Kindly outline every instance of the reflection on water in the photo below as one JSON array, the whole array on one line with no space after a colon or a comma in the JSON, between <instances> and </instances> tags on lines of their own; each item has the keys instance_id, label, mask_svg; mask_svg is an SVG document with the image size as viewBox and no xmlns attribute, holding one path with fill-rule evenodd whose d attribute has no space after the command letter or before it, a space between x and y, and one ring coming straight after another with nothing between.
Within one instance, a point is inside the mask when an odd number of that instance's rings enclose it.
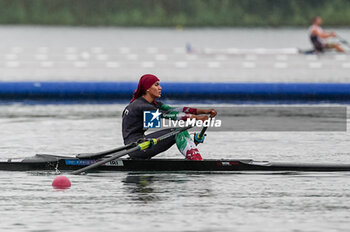
<instances>
[{"instance_id":1,"label":"reflection on water","mask_svg":"<svg viewBox=\"0 0 350 232\"><path fill-rule=\"evenodd\" d=\"M122 181L126 187L129 196L135 201L139 201L145 203L159 201L166 201L173 197L170 191L163 187L168 185L180 187L180 189L185 185L190 184L198 178L202 179L208 174L194 174L183 172L185 173L170 173L166 174L162 173L148 174L142 174L128 173L125 179ZM203 188L202 190L194 193L200 198L203 197L207 197L211 196L212 191L208 188ZM181 193L174 191L173 193L180 196L185 196L186 194ZM169 192L169 194L164 195L165 192Z\"/></svg>"},{"instance_id":2,"label":"reflection on water","mask_svg":"<svg viewBox=\"0 0 350 232\"><path fill-rule=\"evenodd\" d=\"M132 199L136 201L140 201L145 203L151 201L156 201L161 199L156 195L156 191L154 190L154 186L152 186L153 180L155 178L154 176L142 175L138 175L128 174L126 178L123 181L123 182L127 188L126 189L131 193L129 194Z\"/></svg>"},{"instance_id":3,"label":"reflection on water","mask_svg":"<svg viewBox=\"0 0 350 232\"><path fill-rule=\"evenodd\" d=\"M103 172L86 175L70 176L72 187L66 191L53 191L50 184L55 176L20 172L0 172L0 181L2 188L0 195L0 211L2 218L0 225L0 231L7 229L14 230L35 231L39 228L44 231L62 231L62 222L66 223L65 231L80 231L83 227L85 231L93 231L100 230L102 224L104 230L109 231L144 231L181 231L185 228L189 231L305 231L327 231L323 228L346 228L350 194L348 194L350 187L347 183L348 173L284 173L264 175L257 173L204 174L196 173L142 173L128 172L110 173ZM285 230L277 230L277 228L285 228ZM272 224L265 224L268 220Z\"/></svg>"}]
</instances>

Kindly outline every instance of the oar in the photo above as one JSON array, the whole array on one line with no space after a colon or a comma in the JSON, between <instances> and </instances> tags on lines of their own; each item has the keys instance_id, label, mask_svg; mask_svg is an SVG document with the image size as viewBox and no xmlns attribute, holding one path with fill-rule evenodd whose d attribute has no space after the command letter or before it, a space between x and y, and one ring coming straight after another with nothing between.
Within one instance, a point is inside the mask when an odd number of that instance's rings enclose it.
<instances>
[{"instance_id":1,"label":"oar","mask_svg":"<svg viewBox=\"0 0 350 232\"><path fill-rule=\"evenodd\" d=\"M350 46L349 42L338 35L337 36L337 37L341 43L342 43L347 46Z\"/></svg>"},{"instance_id":2,"label":"oar","mask_svg":"<svg viewBox=\"0 0 350 232\"><path fill-rule=\"evenodd\" d=\"M203 143L204 139L205 133L208 128L207 126L204 126L199 134L195 134L194 139L195 144L198 145L199 143ZM210 119L212 118L211 116Z\"/></svg>"},{"instance_id":3,"label":"oar","mask_svg":"<svg viewBox=\"0 0 350 232\"><path fill-rule=\"evenodd\" d=\"M199 134L195 134L194 139L195 144L198 145L199 143L203 143L206 130L209 128L205 126L204 126ZM211 119L212 119L211 115L210 118Z\"/></svg>"},{"instance_id":4,"label":"oar","mask_svg":"<svg viewBox=\"0 0 350 232\"><path fill-rule=\"evenodd\" d=\"M71 174L76 175L80 174L87 171L101 166L106 163L119 158L137 150L144 150L150 147L151 145L156 146L158 142L159 142L170 137L175 135L183 131L190 129L192 127L186 127L182 128L178 128L175 130L156 139L152 139L141 143L139 144L135 147L125 150L118 152L114 155L112 155L112 156L97 162L93 164L77 170L71 172Z\"/></svg>"},{"instance_id":5,"label":"oar","mask_svg":"<svg viewBox=\"0 0 350 232\"><path fill-rule=\"evenodd\" d=\"M131 148L135 147L139 144L135 142L127 145L112 149L100 152L94 153L81 153L76 155L77 158L82 159L100 158L105 156L108 155Z\"/></svg>"},{"instance_id":6,"label":"oar","mask_svg":"<svg viewBox=\"0 0 350 232\"><path fill-rule=\"evenodd\" d=\"M197 146L198 144L203 142L206 130L209 128L207 127L203 127L200 133L199 134L195 134L194 141Z\"/></svg>"}]
</instances>

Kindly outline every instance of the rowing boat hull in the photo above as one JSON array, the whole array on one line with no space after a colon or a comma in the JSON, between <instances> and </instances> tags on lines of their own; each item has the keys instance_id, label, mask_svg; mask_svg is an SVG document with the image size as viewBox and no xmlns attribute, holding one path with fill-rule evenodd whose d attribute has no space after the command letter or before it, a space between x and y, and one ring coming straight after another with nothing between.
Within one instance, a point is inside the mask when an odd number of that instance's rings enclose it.
<instances>
[{"instance_id":1,"label":"rowing boat hull","mask_svg":"<svg viewBox=\"0 0 350 232\"><path fill-rule=\"evenodd\" d=\"M350 164L324 164L292 163L257 161L246 159L226 159L218 160L212 159L201 161L191 161L183 159L161 159L141 160L119 159L108 163L93 170L94 171L134 171L157 172L176 172L181 171L208 172L229 172L252 171L266 171L270 172L287 171L318 172L329 172L350 171ZM90 159L80 159L69 157L64 157L48 155L36 155L36 156L20 159L19 158L5 159L0 160L0 170L13 171L46 171L70 171L80 169L96 162L98 160Z\"/></svg>"}]
</instances>

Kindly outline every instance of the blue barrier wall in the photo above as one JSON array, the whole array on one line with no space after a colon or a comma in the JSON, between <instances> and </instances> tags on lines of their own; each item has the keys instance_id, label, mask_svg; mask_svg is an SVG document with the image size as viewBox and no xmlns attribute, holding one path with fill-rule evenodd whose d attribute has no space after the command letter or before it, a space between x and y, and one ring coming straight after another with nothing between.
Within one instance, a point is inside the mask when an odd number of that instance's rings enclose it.
<instances>
[{"instance_id":1,"label":"blue barrier wall","mask_svg":"<svg viewBox=\"0 0 350 232\"><path fill-rule=\"evenodd\" d=\"M260 101L269 100L278 101L282 100L295 101L317 101L340 102L350 102L350 83L206 83L162 82L162 98L166 99L181 100L199 100L244 101ZM114 101L131 99L133 91L137 86L137 82L0 82L0 100L4 101L9 100L56 100L60 101L71 100L92 100L96 101L103 100L107 100Z\"/></svg>"}]
</instances>

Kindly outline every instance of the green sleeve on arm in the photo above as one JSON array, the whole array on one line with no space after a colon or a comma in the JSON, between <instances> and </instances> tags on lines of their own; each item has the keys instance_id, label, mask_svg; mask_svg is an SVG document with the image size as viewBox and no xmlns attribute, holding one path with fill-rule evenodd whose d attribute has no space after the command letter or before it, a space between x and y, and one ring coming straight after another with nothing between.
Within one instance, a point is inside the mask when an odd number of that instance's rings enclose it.
<instances>
[{"instance_id":1,"label":"green sleeve on arm","mask_svg":"<svg viewBox=\"0 0 350 232\"><path fill-rule=\"evenodd\" d=\"M165 104L162 104L160 108L160 110L165 111L169 111L174 108L170 106Z\"/></svg>"},{"instance_id":2,"label":"green sleeve on arm","mask_svg":"<svg viewBox=\"0 0 350 232\"><path fill-rule=\"evenodd\" d=\"M168 119L177 120L179 111L174 110L175 108L165 104L162 104L160 108L159 109L164 112L162 115L162 117Z\"/></svg>"}]
</instances>

